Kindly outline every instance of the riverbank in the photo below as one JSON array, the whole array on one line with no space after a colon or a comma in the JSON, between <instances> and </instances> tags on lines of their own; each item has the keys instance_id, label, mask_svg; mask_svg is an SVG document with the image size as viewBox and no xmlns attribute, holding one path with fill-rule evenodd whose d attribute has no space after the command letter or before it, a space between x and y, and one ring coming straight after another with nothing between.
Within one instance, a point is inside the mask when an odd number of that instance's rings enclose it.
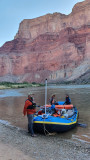
<instances>
[{"instance_id":1,"label":"riverbank","mask_svg":"<svg viewBox=\"0 0 90 160\"><path fill-rule=\"evenodd\" d=\"M45 86L43 84L35 83L36 82L28 83L29 82L18 83L4 82L0 82L0 90L3 89L14 89L23 88L32 87L36 87Z\"/></svg>"},{"instance_id":2,"label":"riverbank","mask_svg":"<svg viewBox=\"0 0 90 160\"><path fill-rule=\"evenodd\" d=\"M13 126L2 124L0 122L0 159L3 160L17 160L15 159L24 160L56 160L54 159L61 160L83 160L89 160L90 158L90 152L89 154L90 148L90 144L79 142L73 141L69 139L65 139L61 137L57 134L56 136L54 135L50 136L46 136L38 134L37 137L31 137L27 132L27 131Z\"/></svg>"},{"instance_id":3,"label":"riverbank","mask_svg":"<svg viewBox=\"0 0 90 160\"><path fill-rule=\"evenodd\" d=\"M37 83L33 82L35 83L26 83L28 82L24 83L18 83L4 82L0 82L0 90L7 89L14 89L23 88L34 87L38 87L45 86L45 84L41 84ZM73 85L89 85L90 83L82 83L68 82L63 82L59 83L51 83L53 84L48 83L48 86L52 86L50 85L55 86L62 86L66 85L64 86Z\"/></svg>"}]
</instances>

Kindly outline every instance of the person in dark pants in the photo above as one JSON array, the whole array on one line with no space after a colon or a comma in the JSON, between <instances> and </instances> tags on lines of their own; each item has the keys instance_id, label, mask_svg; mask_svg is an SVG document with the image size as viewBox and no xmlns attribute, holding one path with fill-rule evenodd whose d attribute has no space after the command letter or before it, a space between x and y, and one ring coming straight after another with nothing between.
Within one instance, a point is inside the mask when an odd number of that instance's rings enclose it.
<instances>
[{"instance_id":1,"label":"person in dark pants","mask_svg":"<svg viewBox=\"0 0 90 160\"><path fill-rule=\"evenodd\" d=\"M24 108L23 111L24 116L25 116L27 112L28 124L28 133L30 133L32 137L33 137L37 136L34 134L33 125L33 117L36 112L36 108L35 110L36 106L37 105L33 102L33 98L31 94L28 94L28 98L25 102Z\"/></svg>"},{"instance_id":2,"label":"person in dark pants","mask_svg":"<svg viewBox=\"0 0 90 160\"><path fill-rule=\"evenodd\" d=\"M64 104L68 105L71 104L71 98L70 100L69 95L66 95L65 102Z\"/></svg>"}]
</instances>

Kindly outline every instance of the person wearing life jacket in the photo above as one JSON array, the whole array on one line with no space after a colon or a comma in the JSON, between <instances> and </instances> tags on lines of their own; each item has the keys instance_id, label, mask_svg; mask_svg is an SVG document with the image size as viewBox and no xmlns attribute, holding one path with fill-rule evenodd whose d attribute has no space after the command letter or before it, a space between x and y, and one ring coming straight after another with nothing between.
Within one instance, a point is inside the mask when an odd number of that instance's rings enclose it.
<instances>
[{"instance_id":1,"label":"person wearing life jacket","mask_svg":"<svg viewBox=\"0 0 90 160\"><path fill-rule=\"evenodd\" d=\"M55 104L53 105L58 105L58 104L55 99L55 94L53 94L50 99L49 101L51 105Z\"/></svg>"},{"instance_id":2,"label":"person wearing life jacket","mask_svg":"<svg viewBox=\"0 0 90 160\"><path fill-rule=\"evenodd\" d=\"M33 117L36 112L36 105L33 101L33 98L31 94L29 92L28 97L28 98L25 102L24 108L23 111L24 117L27 113L28 123L28 133L30 133L32 137L33 137L37 136L34 134L33 125Z\"/></svg>"},{"instance_id":3,"label":"person wearing life jacket","mask_svg":"<svg viewBox=\"0 0 90 160\"><path fill-rule=\"evenodd\" d=\"M66 95L65 102L64 104L68 105L71 104L71 98L70 100L69 95Z\"/></svg>"}]
</instances>

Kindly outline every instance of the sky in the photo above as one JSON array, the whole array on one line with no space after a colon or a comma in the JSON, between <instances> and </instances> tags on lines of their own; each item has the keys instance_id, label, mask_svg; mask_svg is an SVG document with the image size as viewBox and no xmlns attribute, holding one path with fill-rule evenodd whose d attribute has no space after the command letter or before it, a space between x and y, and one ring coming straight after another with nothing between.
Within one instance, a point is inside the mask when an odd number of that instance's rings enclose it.
<instances>
[{"instance_id":1,"label":"sky","mask_svg":"<svg viewBox=\"0 0 90 160\"><path fill-rule=\"evenodd\" d=\"M27 19L31 19L45 15L49 13L52 13L57 12L62 13L67 15L71 13L73 7L76 3L84 1L85 0L0 0L0 47L7 41L13 40L14 38L14 37L18 31L19 27L19 23L20 24L22 20Z\"/></svg>"}]
</instances>

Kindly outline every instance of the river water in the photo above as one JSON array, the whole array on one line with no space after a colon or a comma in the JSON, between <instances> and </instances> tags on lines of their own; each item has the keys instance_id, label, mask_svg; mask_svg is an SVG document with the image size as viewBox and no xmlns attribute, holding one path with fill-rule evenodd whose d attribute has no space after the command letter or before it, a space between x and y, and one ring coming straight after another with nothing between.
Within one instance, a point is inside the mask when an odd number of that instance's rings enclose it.
<instances>
[{"instance_id":1,"label":"river water","mask_svg":"<svg viewBox=\"0 0 90 160\"><path fill-rule=\"evenodd\" d=\"M49 99L53 93L56 95L56 100L59 101L64 101L65 99L65 95L68 93L71 99L73 105L76 106L79 112L79 123L85 124L88 126L85 128L78 126L75 128L69 131L69 132L59 134L57 135L63 137L61 138L66 138L75 140L76 141L80 141L88 143L90 143L90 85L63 85L61 86L53 85L47 87L47 104L49 101ZM13 89L8 89L0 90L0 123L6 123L7 126L8 122L12 123L10 124L24 129L27 129L27 119L26 115L24 118L23 113L23 109L25 101L27 98L28 93L30 92L34 93L34 99L38 106L39 105L44 105L45 103L45 87L33 87L31 88Z\"/></svg>"}]
</instances>

